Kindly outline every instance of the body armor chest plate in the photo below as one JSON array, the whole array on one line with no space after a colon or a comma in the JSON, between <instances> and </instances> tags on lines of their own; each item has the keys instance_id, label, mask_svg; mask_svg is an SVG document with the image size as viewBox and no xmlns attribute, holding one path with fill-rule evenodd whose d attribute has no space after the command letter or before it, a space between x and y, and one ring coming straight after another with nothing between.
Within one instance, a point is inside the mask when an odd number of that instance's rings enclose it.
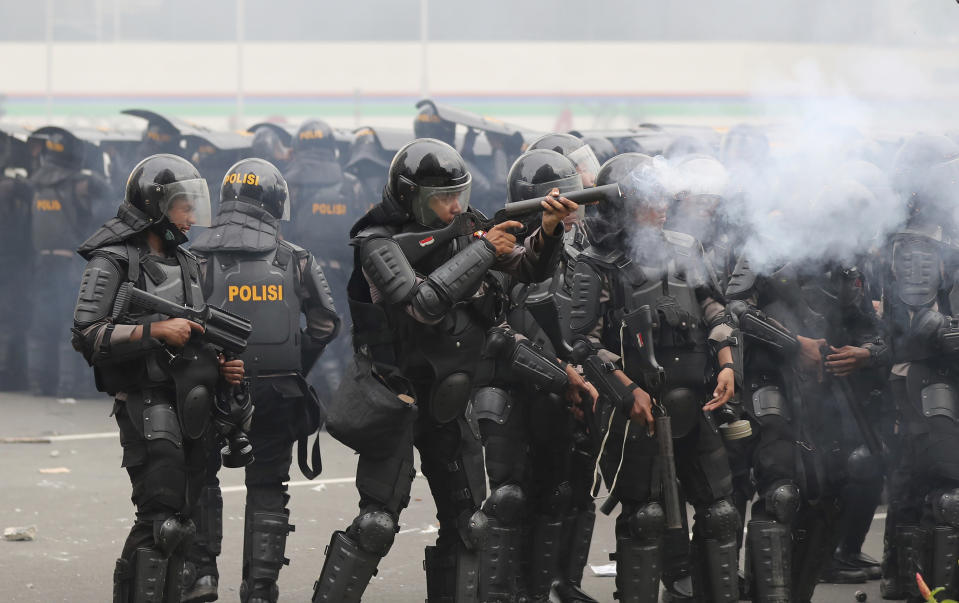
<instances>
[{"instance_id":1,"label":"body armor chest plate","mask_svg":"<svg viewBox=\"0 0 959 603\"><path fill-rule=\"evenodd\" d=\"M254 327L246 350L241 356L249 372L301 370L299 321L300 317L300 302L294 257L284 246L271 251L257 254L238 253L213 255L210 259L213 288L208 302L252 321Z\"/></svg>"},{"instance_id":2,"label":"body armor chest plate","mask_svg":"<svg viewBox=\"0 0 959 603\"><path fill-rule=\"evenodd\" d=\"M31 216L33 244L36 250L75 249L80 243L89 226L90 216L83 212L78 201L74 195L74 179L68 177L53 183L38 186L34 195Z\"/></svg>"},{"instance_id":3,"label":"body armor chest plate","mask_svg":"<svg viewBox=\"0 0 959 603\"><path fill-rule=\"evenodd\" d=\"M913 309L929 306L936 300L942 280L941 271L942 259L940 251L940 245L929 237L917 234L902 233L895 236L892 255L892 271L896 296L898 300Z\"/></svg>"}]
</instances>

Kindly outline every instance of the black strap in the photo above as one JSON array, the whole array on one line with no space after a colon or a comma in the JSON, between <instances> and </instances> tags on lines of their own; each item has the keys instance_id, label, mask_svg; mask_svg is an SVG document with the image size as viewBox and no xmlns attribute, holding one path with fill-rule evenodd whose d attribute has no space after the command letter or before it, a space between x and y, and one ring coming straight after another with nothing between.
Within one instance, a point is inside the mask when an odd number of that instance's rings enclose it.
<instances>
[{"instance_id":1,"label":"black strap","mask_svg":"<svg viewBox=\"0 0 959 603\"><path fill-rule=\"evenodd\" d=\"M181 270L181 277L184 293L184 299L186 307L194 308L192 284L194 273L192 268L185 253L178 249L176 254Z\"/></svg>"},{"instance_id":2,"label":"black strap","mask_svg":"<svg viewBox=\"0 0 959 603\"><path fill-rule=\"evenodd\" d=\"M129 281L135 284L138 284L140 276L140 252L138 246L131 241L127 241L126 245L128 258L127 277Z\"/></svg>"},{"instance_id":3,"label":"black strap","mask_svg":"<svg viewBox=\"0 0 959 603\"><path fill-rule=\"evenodd\" d=\"M305 436L299 439L297 443L298 449L298 466L305 477L310 480L316 478L322 471L322 462L320 450L320 430L318 430L314 440L310 457L307 456L309 436ZM312 463L312 468L310 465L310 460Z\"/></svg>"}]
</instances>

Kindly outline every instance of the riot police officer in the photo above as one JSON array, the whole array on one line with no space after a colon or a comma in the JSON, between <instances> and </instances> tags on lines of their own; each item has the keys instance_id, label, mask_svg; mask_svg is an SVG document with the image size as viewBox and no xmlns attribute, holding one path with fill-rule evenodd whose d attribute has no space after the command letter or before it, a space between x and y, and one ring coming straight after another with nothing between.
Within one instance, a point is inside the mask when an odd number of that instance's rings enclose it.
<instances>
[{"instance_id":1,"label":"riot police officer","mask_svg":"<svg viewBox=\"0 0 959 603\"><path fill-rule=\"evenodd\" d=\"M471 409L483 438L491 493L483 507L490 521L490 542L482 557L481 601L513 601L525 593L534 601L548 601L554 581L561 600L592 601L580 588L596 515L589 491L593 462L588 438L557 394L531 386L533 379L508 373L496 375L475 394ZM544 354L568 361L568 298L565 273L586 241L582 224L571 220L564 238L564 252L552 278L539 283L517 283L507 287L511 292L511 309L508 315L509 325L540 346ZM572 161L554 151L539 149L527 152L512 165L507 182L509 203L582 189L581 179ZM567 363L567 379L577 387L589 388ZM525 519L530 523L528 544L521 543ZM579 401L580 395L570 391L570 399Z\"/></svg>"},{"instance_id":2,"label":"riot police officer","mask_svg":"<svg viewBox=\"0 0 959 603\"><path fill-rule=\"evenodd\" d=\"M203 326L183 318L170 318L133 308L117 313L117 300L129 285L181 306L199 308L204 304L196 258L182 247L192 225L209 225L210 208L207 184L189 162L173 155L155 155L140 161L128 179L125 198L116 216L93 234L77 251L87 260L74 313L73 345L93 367L98 389L115 397L113 413L118 423L123 454L122 464L130 475L136 518L115 567L113 602L179 601L185 548L196 529L189 516L204 481L204 460L209 443L212 390L219 376L235 386L243 380L243 361L218 359L214 350L192 335L203 331Z\"/></svg>"},{"instance_id":3,"label":"riot police officer","mask_svg":"<svg viewBox=\"0 0 959 603\"><path fill-rule=\"evenodd\" d=\"M280 220L288 219L289 203L287 185L278 169L262 159L244 159L232 166L223 178L218 214L211 228L204 231L190 247L199 258L207 302L250 319L255 324L245 352L241 356L252 386L255 405L250 436L255 460L245 467L247 494L240 599L246 603L276 602L278 596L277 579L283 563L287 533L293 529L289 521L287 486L294 442L302 439L301 464L306 448L305 439L319 428L320 416L318 401L303 377L303 339L310 338L318 351L336 335L340 324L324 274L310 252L279 237ZM222 532L222 497L214 469L193 514L198 533L187 559L183 602L201 601L216 593L218 574L216 563ZM300 332L300 314L306 316L306 332Z\"/></svg>"},{"instance_id":4,"label":"riot police officer","mask_svg":"<svg viewBox=\"0 0 959 603\"><path fill-rule=\"evenodd\" d=\"M562 219L576 206L553 198L543 213L542 224L519 247L508 230L522 225L512 220L485 230L478 216L468 209L472 177L460 155L451 146L434 139L418 139L403 147L393 159L382 201L351 229L356 258L349 292L356 368L343 382L363 384L355 399L336 399L330 410L331 421L341 404L350 411L385 387L416 402L404 420L367 436L375 438L360 450L357 478L361 512L349 527L333 534L313 597L314 601L358 602L382 557L389 551L398 528L398 515L407 504L413 476L412 447L417 446L434 497L440 527L436 544L425 549L428 599L439 601L476 601L478 552L484 548L490 526L479 506L485 494L481 451L464 417L487 330L501 322L502 296L489 270L506 272L526 281L542 280L554 270Z\"/></svg>"},{"instance_id":5,"label":"riot police officer","mask_svg":"<svg viewBox=\"0 0 959 603\"><path fill-rule=\"evenodd\" d=\"M90 232L94 226L92 220L98 209L97 205L106 199L109 189L103 178L83 168L84 142L69 132L57 127L47 127L37 136L42 146L40 168L29 177L34 193L31 211L31 234L35 255L34 273L42 276L34 280L34 300L39 309L34 312L28 348L32 390L37 394L69 397L87 393L93 389L79 359L68 350L68 317L75 299L79 268L74 251L82 241L82 233Z\"/></svg>"},{"instance_id":6,"label":"riot police officer","mask_svg":"<svg viewBox=\"0 0 959 603\"><path fill-rule=\"evenodd\" d=\"M572 279L572 331L589 342L608 372L622 387L619 405L609 395L594 412L609 444L599 454L610 492L623 504L616 525L617 599L637 603L658 601L662 548L668 510L677 522L681 510L666 507L665 492L675 485L658 475L669 456L658 454L657 441L651 438L655 412L670 416L676 451L675 470L687 498L696 510L692 552L693 587L699 601L737 601L737 582L739 517L731 502L731 477L722 440L709 422L707 412L723 406L734 394L733 331L725 321L725 310L698 242L688 235L664 230L668 196L658 161L649 161L642 155L623 154L606 163L596 183L607 184L614 175L626 199L620 203L601 206L589 247L579 255ZM666 367L658 366L653 349Z\"/></svg>"},{"instance_id":7,"label":"riot police officer","mask_svg":"<svg viewBox=\"0 0 959 603\"><path fill-rule=\"evenodd\" d=\"M584 188L593 187L596 183L596 178L601 166L592 148L584 140L570 134L560 133L550 133L539 137L528 146L528 150L541 149L549 149L568 157L574 164L581 177Z\"/></svg>"},{"instance_id":8,"label":"riot police officer","mask_svg":"<svg viewBox=\"0 0 959 603\"><path fill-rule=\"evenodd\" d=\"M346 307L345 293L352 260L347 234L351 225L363 214L370 200L363 205L353 195L355 178L345 175L338 160L333 130L325 121L311 119L304 122L297 131L293 139L292 158L284 175L290 190L291 219L284 235L314 253L331 286L336 306L342 309ZM322 361L322 374L311 375L309 381L325 393L334 390L348 353L348 343L344 337L331 343Z\"/></svg>"},{"instance_id":9,"label":"riot police officer","mask_svg":"<svg viewBox=\"0 0 959 603\"><path fill-rule=\"evenodd\" d=\"M29 291L33 272L31 268L32 257L30 220L33 201L33 192L27 180L13 168L15 138L0 131L0 224L4 234L0 239L0 260L6 268L0 278L0 390L18 390L28 387L26 357L23 351L26 345L32 303L24 298L24 290Z\"/></svg>"},{"instance_id":10,"label":"riot police officer","mask_svg":"<svg viewBox=\"0 0 959 603\"><path fill-rule=\"evenodd\" d=\"M758 436L751 441L749 453L759 499L753 503L747 534L747 575L754 602L810 601L819 578L839 543L843 483L850 482L860 489L869 488L876 474L877 456L850 444L857 427L851 407L860 403L860 394L852 382L854 372L871 367L882 369L887 348L861 272L853 262L834 260L787 261L763 273L753 268L748 257L740 256L727 287L728 311L744 336L743 404ZM855 196L868 201L871 192L852 181L824 191L817 202L832 207L855 207ZM842 581L864 582L868 577L860 568L843 569Z\"/></svg>"},{"instance_id":11,"label":"riot police officer","mask_svg":"<svg viewBox=\"0 0 959 603\"><path fill-rule=\"evenodd\" d=\"M901 458L890 476L890 503L886 526L883 566L883 596L888 598L906 596L909 601L921 601L915 581L908 578L920 571L929 583L946 588L944 596L955 598L959 590L959 579L956 574L956 556L959 528L959 465L949 450L956 437L959 418L955 361L955 295L956 251L956 223L953 217L959 161L951 158L958 148L944 137L928 137L924 140L907 141L897 155L893 181L912 211L907 222L891 238L884 271L883 319L889 331L893 357L890 384L899 412ZM929 157L948 160L930 166Z\"/></svg>"}]
</instances>

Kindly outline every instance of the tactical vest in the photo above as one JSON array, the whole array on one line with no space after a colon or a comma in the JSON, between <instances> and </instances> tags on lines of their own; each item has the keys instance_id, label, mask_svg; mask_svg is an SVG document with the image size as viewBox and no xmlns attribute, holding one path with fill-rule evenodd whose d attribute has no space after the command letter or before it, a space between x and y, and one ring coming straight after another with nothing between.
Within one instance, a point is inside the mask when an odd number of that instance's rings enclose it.
<instances>
[{"instance_id":1,"label":"tactical vest","mask_svg":"<svg viewBox=\"0 0 959 603\"><path fill-rule=\"evenodd\" d=\"M281 241L274 250L263 253L214 253L210 259L211 281L214 286L207 302L250 320L254 327L245 352L241 356L249 374L268 372L301 370L301 348L300 319L302 294L298 270L293 251L287 243Z\"/></svg>"},{"instance_id":2,"label":"tactical vest","mask_svg":"<svg viewBox=\"0 0 959 603\"><path fill-rule=\"evenodd\" d=\"M315 253L320 260L339 260L343 270L347 270L351 253L348 245L350 228L362 214L344 193L342 181L334 184L315 187L291 184L292 209L290 225L294 236L290 238Z\"/></svg>"},{"instance_id":3,"label":"tactical vest","mask_svg":"<svg viewBox=\"0 0 959 603\"><path fill-rule=\"evenodd\" d=\"M90 217L88 209L84 210L75 196L75 185L77 181L71 174L61 179L53 180L34 181L36 186L31 209L31 227L34 249L38 251L51 250L72 250L79 246L88 229Z\"/></svg>"},{"instance_id":4,"label":"tactical vest","mask_svg":"<svg viewBox=\"0 0 959 603\"><path fill-rule=\"evenodd\" d=\"M127 275L121 275L124 281L133 282L136 287L171 302L192 307L201 307L204 302L196 259L189 252L178 248L175 257L162 258L152 255L131 243L126 245L114 245L103 247L101 251L121 260L120 265L127 268ZM148 355L142 359L97 367L98 388L102 391L130 391L162 386L173 386L171 378L163 367L168 359L166 352L160 351ZM130 315L122 320L127 324L144 324L167 320L167 316L131 311ZM185 288L184 282L190 283Z\"/></svg>"},{"instance_id":5,"label":"tactical vest","mask_svg":"<svg viewBox=\"0 0 959 603\"><path fill-rule=\"evenodd\" d=\"M707 339L708 333L696 289L705 283L700 280L706 275L691 273L701 269L702 258L694 256L698 253L694 238L665 230L661 257L635 261L618 254L619 262L607 257L609 267L616 263L618 269L606 270L610 285L610 300L604 322L603 342L613 352L623 352L625 372L633 378L643 380L647 364L643 361L638 338L641 334L628 332L623 316L644 306L649 306L653 321L654 348L658 362L665 369L667 389L684 386L701 388L708 379L711 365ZM667 315L679 315L679 319L670 324ZM582 257L589 259L588 254L593 250L587 250Z\"/></svg>"}]
</instances>

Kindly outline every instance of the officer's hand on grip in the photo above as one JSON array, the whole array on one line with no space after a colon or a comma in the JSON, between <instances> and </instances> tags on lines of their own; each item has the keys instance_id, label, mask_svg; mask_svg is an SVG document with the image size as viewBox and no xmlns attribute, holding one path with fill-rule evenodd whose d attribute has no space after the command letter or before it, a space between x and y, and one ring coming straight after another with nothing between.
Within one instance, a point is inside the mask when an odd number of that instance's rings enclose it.
<instances>
[{"instance_id":1,"label":"officer's hand on grip","mask_svg":"<svg viewBox=\"0 0 959 603\"><path fill-rule=\"evenodd\" d=\"M220 373L222 378L230 385L241 385L245 373L243 360L239 359L234 359L227 361L223 354L219 355Z\"/></svg>"},{"instance_id":2,"label":"officer's hand on grip","mask_svg":"<svg viewBox=\"0 0 959 603\"><path fill-rule=\"evenodd\" d=\"M556 234L556 227L569 215L578 209L578 204L566 198L561 196L558 188L553 188L550 192L548 196L544 198L541 204L544 210L542 218L542 229L545 234L551 235Z\"/></svg>"},{"instance_id":3,"label":"officer's hand on grip","mask_svg":"<svg viewBox=\"0 0 959 603\"><path fill-rule=\"evenodd\" d=\"M172 318L152 323L150 326L150 336L160 340L172 347L177 348L184 346L190 338L194 332L200 333L204 333L204 327L198 323L182 318Z\"/></svg>"},{"instance_id":4,"label":"officer's hand on grip","mask_svg":"<svg viewBox=\"0 0 959 603\"><path fill-rule=\"evenodd\" d=\"M825 369L835 376L843 377L848 375L858 369L863 368L868 366L871 360L871 354L869 350L861 347L851 346L847 345L840 348L829 346L829 348L833 353L826 356Z\"/></svg>"},{"instance_id":5,"label":"officer's hand on grip","mask_svg":"<svg viewBox=\"0 0 959 603\"><path fill-rule=\"evenodd\" d=\"M732 397L735 391L735 373L732 368L726 367L721 370L717 376L717 386L713 393L713 398L704 406L704 410L711 411L721 407L727 403Z\"/></svg>"},{"instance_id":6,"label":"officer's hand on grip","mask_svg":"<svg viewBox=\"0 0 959 603\"><path fill-rule=\"evenodd\" d=\"M569 378L569 382L566 393L567 401L571 403L571 413L579 420L583 420L584 416L582 408L583 404L590 404L595 410L595 403L598 397L598 393L594 386L587 381L574 369L572 365L566 365L565 370Z\"/></svg>"},{"instance_id":7,"label":"officer's hand on grip","mask_svg":"<svg viewBox=\"0 0 959 603\"><path fill-rule=\"evenodd\" d=\"M800 369L807 374L816 375L817 381L821 382L823 376L822 347L826 343L824 339L812 339L801 336L797 336L797 340L799 344L799 350L796 360Z\"/></svg>"},{"instance_id":8,"label":"officer's hand on grip","mask_svg":"<svg viewBox=\"0 0 959 603\"><path fill-rule=\"evenodd\" d=\"M524 227L522 223L514 220L510 220L497 224L487 231L484 236L488 242L494 246L497 256L503 256L512 252L516 243L516 237L508 231L511 229Z\"/></svg>"},{"instance_id":9,"label":"officer's hand on grip","mask_svg":"<svg viewBox=\"0 0 959 603\"><path fill-rule=\"evenodd\" d=\"M635 423L647 426L648 433L651 437L655 432L655 422L652 413L652 399L649 394L641 388L637 388L632 391L633 399L633 405L630 414L630 419Z\"/></svg>"}]
</instances>

